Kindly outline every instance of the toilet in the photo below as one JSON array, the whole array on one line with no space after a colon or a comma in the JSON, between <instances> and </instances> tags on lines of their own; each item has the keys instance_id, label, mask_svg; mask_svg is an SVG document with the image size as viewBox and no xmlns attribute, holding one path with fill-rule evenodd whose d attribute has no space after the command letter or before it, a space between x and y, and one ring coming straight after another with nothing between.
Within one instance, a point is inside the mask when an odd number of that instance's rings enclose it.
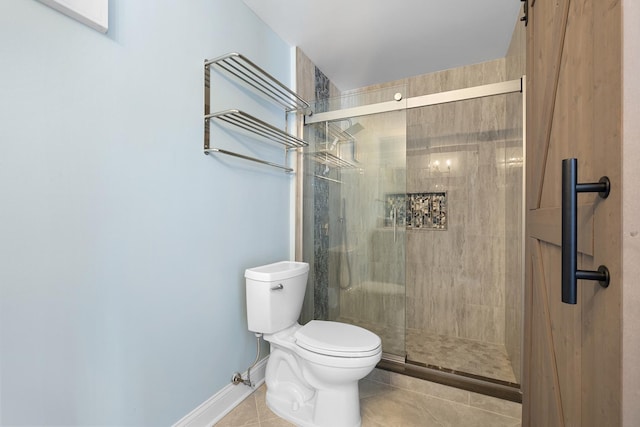
<instances>
[{"instance_id":1,"label":"toilet","mask_svg":"<svg viewBox=\"0 0 640 427\"><path fill-rule=\"evenodd\" d=\"M305 293L309 267L308 263L284 261L245 270L248 330L262 335L270 343L271 353L267 364L265 381L267 385L266 401L269 408L279 416L299 426L308 427L361 427L358 381L371 372L382 357L381 339L374 333L356 326L338 322L313 320L302 327L297 321L300 314Z\"/></svg>"}]
</instances>

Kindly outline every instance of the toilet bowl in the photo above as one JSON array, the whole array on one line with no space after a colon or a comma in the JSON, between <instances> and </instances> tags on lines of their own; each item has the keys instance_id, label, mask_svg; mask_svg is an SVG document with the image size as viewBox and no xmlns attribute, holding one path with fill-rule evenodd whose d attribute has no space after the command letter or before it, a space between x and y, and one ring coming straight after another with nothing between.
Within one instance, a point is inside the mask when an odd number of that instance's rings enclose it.
<instances>
[{"instance_id":1,"label":"toilet bowl","mask_svg":"<svg viewBox=\"0 0 640 427\"><path fill-rule=\"evenodd\" d=\"M361 425L358 385L358 381L371 372L381 358L381 340L377 335L365 329L344 323L314 320L303 326L297 323L301 308L308 275L308 264L296 262L282 262L245 270L247 292L247 313L249 330L262 334L271 345L271 353L266 367L267 404L272 411L284 419L304 427L356 427Z\"/></svg>"}]
</instances>

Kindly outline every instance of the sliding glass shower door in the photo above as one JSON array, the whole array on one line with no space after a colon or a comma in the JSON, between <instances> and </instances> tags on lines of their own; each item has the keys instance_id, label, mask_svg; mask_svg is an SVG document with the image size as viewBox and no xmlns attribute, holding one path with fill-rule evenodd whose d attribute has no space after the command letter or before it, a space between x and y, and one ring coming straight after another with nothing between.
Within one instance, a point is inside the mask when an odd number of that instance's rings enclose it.
<instances>
[{"instance_id":1,"label":"sliding glass shower door","mask_svg":"<svg viewBox=\"0 0 640 427\"><path fill-rule=\"evenodd\" d=\"M522 208L523 186L522 93L513 92L415 108L408 112L407 182L409 195L430 191L440 194L446 201L446 227L427 229L408 226L407 231L407 360L411 363L434 369L511 384L519 384L522 322Z\"/></svg>"},{"instance_id":2,"label":"sliding glass shower door","mask_svg":"<svg viewBox=\"0 0 640 427\"><path fill-rule=\"evenodd\" d=\"M317 106L312 123L305 126L305 138L310 144L304 155L304 259L312 264L302 321L317 319L335 320L362 326L378 334L383 340L383 352L405 358L405 278L406 170L406 110L401 100L393 101L403 89L395 88L377 93L368 92L365 96L350 96L324 102L323 106ZM372 101L372 96L397 102L401 110L374 114L354 110L358 116L331 118L331 109L353 108Z\"/></svg>"},{"instance_id":3,"label":"sliding glass shower door","mask_svg":"<svg viewBox=\"0 0 640 427\"><path fill-rule=\"evenodd\" d=\"M520 382L523 284L523 227L522 214L524 153L521 84L516 80L425 97L410 98L405 106L403 88L372 91L320 103L305 126L305 138L310 144L304 154L303 257L311 266L302 322L314 319L336 320L362 326L381 336L385 357L442 373L477 379L517 389Z\"/></svg>"}]
</instances>

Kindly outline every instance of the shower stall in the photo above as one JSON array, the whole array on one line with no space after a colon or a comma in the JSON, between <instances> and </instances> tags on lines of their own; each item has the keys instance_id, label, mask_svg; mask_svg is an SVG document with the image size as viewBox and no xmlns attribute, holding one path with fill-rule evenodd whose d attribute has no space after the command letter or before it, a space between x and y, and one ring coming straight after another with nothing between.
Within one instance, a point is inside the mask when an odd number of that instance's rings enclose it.
<instances>
[{"instance_id":1,"label":"shower stall","mask_svg":"<svg viewBox=\"0 0 640 427\"><path fill-rule=\"evenodd\" d=\"M359 91L336 98L318 100L303 129L309 146L304 150L302 215L303 259L310 263L311 269L302 322L312 319L335 320L363 326L382 337L384 359L445 374L519 389L522 330L523 256L523 99L521 79L420 96L411 96L406 85Z\"/></svg>"}]
</instances>

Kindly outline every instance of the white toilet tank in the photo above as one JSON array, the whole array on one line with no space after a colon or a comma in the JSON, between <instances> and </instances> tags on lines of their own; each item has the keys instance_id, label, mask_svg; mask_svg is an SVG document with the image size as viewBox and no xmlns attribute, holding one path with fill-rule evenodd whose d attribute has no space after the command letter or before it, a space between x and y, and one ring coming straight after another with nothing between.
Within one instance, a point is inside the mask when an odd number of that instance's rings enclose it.
<instances>
[{"instance_id":1,"label":"white toilet tank","mask_svg":"<svg viewBox=\"0 0 640 427\"><path fill-rule=\"evenodd\" d=\"M304 298L309 268L308 263L288 261L285 261L256 267L245 270L246 286L246 294L248 329L256 333L275 333L295 324L299 318Z\"/></svg>"}]
</instances>

